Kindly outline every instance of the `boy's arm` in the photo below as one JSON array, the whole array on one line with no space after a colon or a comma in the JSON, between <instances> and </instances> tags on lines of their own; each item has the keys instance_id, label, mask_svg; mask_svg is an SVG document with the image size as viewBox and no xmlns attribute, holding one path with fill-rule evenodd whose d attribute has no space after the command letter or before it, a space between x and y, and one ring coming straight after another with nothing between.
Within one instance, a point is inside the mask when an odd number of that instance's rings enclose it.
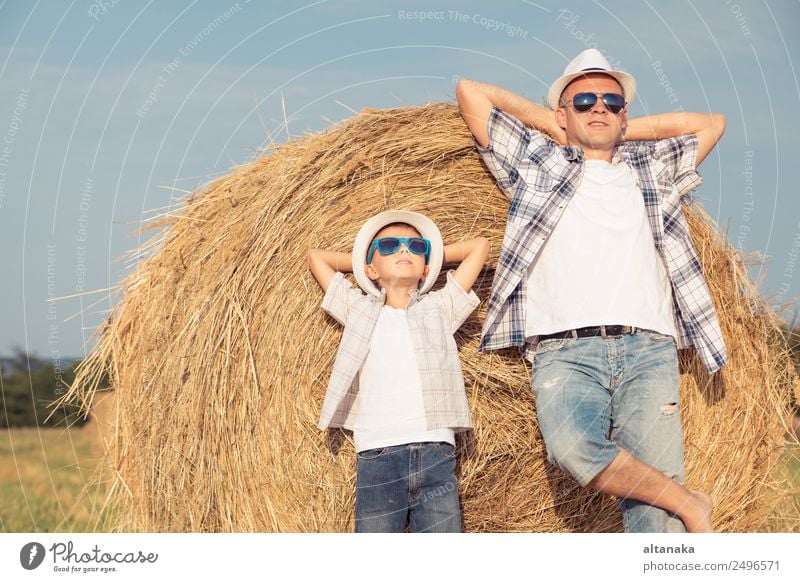
<instances>
[{"instance_id":1,"label":"boy's arm","mask_svg":"<svg viewBox=\"0 0 800 582\"><path fill-rule=\"evenodd\" d=\"M455 280L464 291L469 292L473 284L486 262L489 252L489 241L481 236L465 241L444 246L444 263L453 263L460 262L454 274Z\"/></svg>"},{"instance_id":2,"label":"boy's arm","mask_svg":"<svg viewBox=\"0 0 800 582\"><path fill-rule=\"evenodd\" d=\"M691 134L697 134L698 143L695 166L699 166L719 141L725 129L726 120L724 115L716 113L705 113L673 112L636 118L629 120L624 140L633 141L645 141L666 139Z\"/></svg>"},{"instance_id":3,"label":"boy's arm","mask_svg":"<svg viewBox=\"0 0 800 582\"><path fill-rule=\"evenodd\" d=\"M352 272L352 258L351 254L317 249L310 249L307 254L307 259L308 265L313 275L324 291L327 291L329 285L336 272Z\"/></svg>"},{"instance_id":4,"label":"boy's arm","mask_svg":"<svg viewBox=\"0 0 800 582\"><path fill-rule=\"evenodd\" d=\"M558 126L553 112L511 91L495 85L466 79L461 79L456 88L456 96L462 116L471 132L481 147L489 146L488 123L489 117L494 106L516 118L529 127L549 134L552 139L561 144L566 144L566 136L564 130Z\"/></svg>"}]
</instances>

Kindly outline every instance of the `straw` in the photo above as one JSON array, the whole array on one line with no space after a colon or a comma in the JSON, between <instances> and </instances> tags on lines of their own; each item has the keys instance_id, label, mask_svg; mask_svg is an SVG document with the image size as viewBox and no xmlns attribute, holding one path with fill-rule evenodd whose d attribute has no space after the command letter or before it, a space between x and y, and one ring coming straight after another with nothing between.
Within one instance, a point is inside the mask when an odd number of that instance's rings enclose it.
<instances>
[{"instance_id":1,"label":"straw","mask_svg":"<svg viewBox=\"0 0 800 582\"><path fill-rule=\"evenodd\" d=\"M351 435L343 431L320 432L315 427L342 328L320 310L322 292L308 271L305 255L310 246L349 252L358 228L372 215L389 208L424 212L437 223L446 242L484 235L492 242L491 260L474 287L483 303L456 334L475 430L457 443L464 525L467 531L621 531L621 518L615 500L582 488L547 461L535 417L529 366L514 352L476 352L509 205L482 162L455 106L446 103L421 107L366 111L329 131L272 148L187 198L183 207L163 215L149 227L161 229L140 254L128 258L137 264L120 288L117 305L97 334L96 348L82 364L66 398L90 410L99 381L106 373L116 394L116 431L106 458L114 478L114 505L124 508L115 529L130 531L353 531L355 461ZM718 312L732 362L716 377L708 378L695 352L681 353L681 400L688 485L711 493L716 503L714 526L723 531L753 531L763 526L780 490L771 475L783 445L795 376L776 318L748 279L746 263L696 203L686 214Z\"/></svg>"}]
</instances>

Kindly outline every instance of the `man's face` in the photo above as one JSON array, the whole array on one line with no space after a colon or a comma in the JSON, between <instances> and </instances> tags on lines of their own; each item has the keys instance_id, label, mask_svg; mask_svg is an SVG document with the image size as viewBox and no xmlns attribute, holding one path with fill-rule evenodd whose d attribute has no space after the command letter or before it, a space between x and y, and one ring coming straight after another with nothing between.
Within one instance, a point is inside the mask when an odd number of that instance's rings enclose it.
<instances>
[{"instance_id":1,"label":"man's face","mask_svg":"<svg viewBox=\"0 0 800 582\"><path fill-rule=\"evenodd\" d=\"M425 264L425 256L411 253L404 242L396 253L388 255L382 255L376 250L373 254L371 263L366 266L365 271L368 277L375 282L382 288L399 285L408 286L417 286L427 275L429 271L429 266ZM384 237L417 237L421 236L413 227L401 225L387 226L377 233L373 239Z\"/></svg>"},{"instance_id":2,"label":"man's face","mask_svg":"<svg viewBox=\"0 0 800 582\"><path fill-rule=\"evenodd\" d=\"M627 107L618 114L611 113L605 106L600 95L604 93L616 93L623 94L622 88L614 78L601 73L590 73L571 82L566 88L562 95L559 108L555 112L557 124L565 130L568 144L580 146L585 150L594 150L611 151L615 145L621 142L627 125ZM574 95L585 92L599 94L597 101L588 112L577 112L571 104Z\"/></svg>"}]
</instances>

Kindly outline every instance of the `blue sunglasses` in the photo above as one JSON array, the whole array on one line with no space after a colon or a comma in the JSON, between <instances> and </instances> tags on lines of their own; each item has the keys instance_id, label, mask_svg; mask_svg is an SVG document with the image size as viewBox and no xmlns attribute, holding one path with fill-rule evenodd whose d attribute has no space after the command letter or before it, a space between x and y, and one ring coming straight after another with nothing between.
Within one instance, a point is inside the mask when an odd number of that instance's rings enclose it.
<instances>
[{"instance_id":1,"label":"blue sunglasses","mask_svg":"<svg viewBox=\"0 0 800 582\"><path fill-rule=\"evenodd\" d=\"M599 94L587 92L583 92L573 96L571 103L567 103L563 106L572 106L578 112L586 112L592 109L598 100L598 96L601 96L606 109L613 114L619 114L624 108L626 104L624 96L616 93L607 93Z\"/></svg>"},{"instance_id":2,"label":"blue sunglasses","mask_svg":"<svg viewBox=\"0 0 800 582\"><path fill-rule=\"evenodd\" d=\"M371 243L367 257L367 264L371 263L376 248L380 254L384 256L393 254L399 251L402 244L405 244L407 249L413 254L425 256L425 263L428 265L430 248L430 240L418 237L382 237L375 240Z\"/></svg>"}]
</instances>

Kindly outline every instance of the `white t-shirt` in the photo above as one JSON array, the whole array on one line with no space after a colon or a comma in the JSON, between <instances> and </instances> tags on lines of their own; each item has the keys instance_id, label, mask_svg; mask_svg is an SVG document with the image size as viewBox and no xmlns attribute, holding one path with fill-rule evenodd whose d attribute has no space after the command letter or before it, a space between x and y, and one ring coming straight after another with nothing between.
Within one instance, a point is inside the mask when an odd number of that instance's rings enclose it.
<instances>
[{"instance_id":1,"label":"white t-shirt","mask_svg":"<svg viewBox=\"0 0 800 582\"><path fill-rule=\"evenodd\" d=\"M675 337L677 333L674 320L671 284L662 259L657 252L641 192L632 169L624 162L612 164L601 160L586 160L583 179L528 273L526 321L526 336L531 337L588 326L609 325L630 325L650 329Z\"/></svg>"},{"instance_id":2,"label":"white t-shirt","mask_svg":"<svg viewBox=\"0 0 800 582\"><path fill-rule=\"evenodd\" d=\"M370 350L361 369L359 379L358 410L353 428L356 451L362 451L377 448L417 442L446 442L455 445L454 432L451 428L427 430L420 377L404 309L383 306L372 335Z\"/></svg>"}]
</instances>

